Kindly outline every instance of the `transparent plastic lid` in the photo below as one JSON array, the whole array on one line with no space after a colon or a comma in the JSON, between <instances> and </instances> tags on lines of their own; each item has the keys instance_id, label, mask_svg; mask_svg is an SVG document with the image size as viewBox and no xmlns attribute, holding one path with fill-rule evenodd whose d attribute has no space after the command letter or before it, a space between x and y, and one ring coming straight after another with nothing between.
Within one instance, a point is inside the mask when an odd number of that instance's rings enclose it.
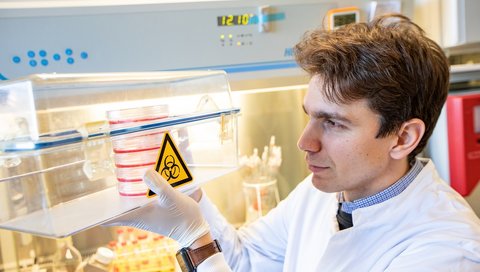
<instances>
[{"instance_id":1,"label":"transparent plastic lid","mask_svg":"<svg viewBox=\"0 0 480 272\"><path fill-rule=\"evenodd\" d=\"M105 134L97 124L102 123L101 128L108 128L108 120L115 128L117 123L127 124L132 121L136 123L147 122L168 117L177 118L233 109L229 85L224 71L179 71L177 72L150 72L74 74L36 74L22 78L0 82L0 120L4 129L0 132L0 142L20 142L34 146L26 149L45 147L77 141L81 138L92 137L92 133ZM24 148L19 145L12 150Z\"/></svg>"},{"instance_id":2,"label":"transparent plastic lid","mask_svg":"<svg viewBox=\"0 0 480 272\"><path fill-rule=\"evenodd\" d=\"M151 122L132 122L110 130L103 128L97 131L91 131L88 135L79 130L70 130L40 135L39 140L32 140L29 138L18 138L6 141L0 141L0 150L4 152L11 152L31 150L37 150L59 146L80 142L86 139L90 139L108 136L114 137L114 136L153 130L160 128L165 128L194 122L203 121L213 118L219 117L223 115L230 115L239 113L241 109L235 108L227 110L193 115L192 116L163 118L156 119Z\"/></svg>"}]
</instances>

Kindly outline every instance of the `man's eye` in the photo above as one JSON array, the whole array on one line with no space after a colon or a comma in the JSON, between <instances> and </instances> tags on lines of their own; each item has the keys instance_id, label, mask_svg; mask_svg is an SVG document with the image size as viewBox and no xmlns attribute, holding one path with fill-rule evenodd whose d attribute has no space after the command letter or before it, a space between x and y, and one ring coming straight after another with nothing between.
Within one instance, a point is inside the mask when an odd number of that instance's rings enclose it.
<instances>
[{"instance_id":1,"label":"man's eye","mask_svg":"<svg viewBox=\"0 0 480 272\"><path fill-rule=\"evenodd\" d=\"M339 122L328 119L327 118L324 122L324 124L326 128L330 128L337 129L344 128L343 124L339 123Z\"/></svg>"},{"instance_id":2,"label":"man's eye","mask_svg":"<svg viewBox=\"0 0 480 272\"><path fill-rule=\"evenodd\" d=\"M325 123L329 126L337 126L338 124L334 121L330 120L326 120Z\"/></svg>"}]
</instances>

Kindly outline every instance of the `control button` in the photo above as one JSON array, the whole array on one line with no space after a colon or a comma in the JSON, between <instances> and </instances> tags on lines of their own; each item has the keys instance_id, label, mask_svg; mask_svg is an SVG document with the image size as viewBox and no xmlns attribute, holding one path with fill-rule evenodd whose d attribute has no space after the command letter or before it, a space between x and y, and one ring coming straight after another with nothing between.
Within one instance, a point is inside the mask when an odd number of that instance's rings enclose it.
<instances>
[{"instance_id":1,"label":"control button","mask_svg":"<svg viewBox=\"0 0 480 272\"><path fill-rule=\"evenodd\" d=\"M39 52L39 56L41 57L45 57L47 54L48 53L44 50L40 50Z\"/></svg>"},{"instance_id":2,"label":"control button","mask_svg":"<svg viewBox=\"0 0 480 272\"><path fill-rule=\"evenodd\" d=\"M37 65L37 61L33 60L30 60L29 63L31 67L36 67Z\"/></svg>"},{"instance_id":3,"label":"control button","mask_svg":"<svg viewBox=\"0 0 480 272\"><path fill-rule=\"evenodd\" d=\"M44 59L43 60L42 58L41 63L43 66L48 66L48 62L49 64L48 60Z\"/></svg>"},{"instance_id":4,"label":"control button","mask_svg":"<svg viewBox=\"0 0 480 272\"><path fill-rule=\"evenodd\" d=\"M65 49L65 54L69 56L71 56L73 54L73 50L69 48Z\"/></svg>"},{"instance_id":5,"label":"control button","mask_svg":"<svg viewBox=\"0 0 480 272\"><path fill-rule=\"evenodd\" d=\"M27 56L31 58L34 58L35 56L35 52L31 50L27 52Z\"/></svg>"},{"instance_id":6,"label":"control button","mask_svg":"<svg viewBox=\"0 0 480 272\"><path fill-rule=\"evenodd\" d=\"M60 54L57 53L53 55L53 59L56 61L59 61L61 58Z\"/></svg>"},{"instance_id":7,"label":"control button","mask_svg":"<svg viewBox=\"0 0 480 272\"><path fill-rule=\"evenodd\" d=\"M68 58L67 59L67 63L70 64L74 64L75 60L74 62L74 58L70 57Z\"/></svg>"},{"instance_id":8,"label":"control button","mask_svg":"<svg viewBox=\"0 0 480 272\"><path fill-rule=\"evenodd\" d=\"M88 57L88 53L86 52L81 52L80 57L83 59L87 59Z\"/></svg>"},{"instance_id":9,"label":"control button","mask_svg":"<svg viewBox=\"0 0 480 272\"><path fill-rule=\"evenodd\" d=\"M21 58L18 56L14 56L12 59L13 62L16 63L20 63L21 62Z\"/></svg>"}]
</instances>

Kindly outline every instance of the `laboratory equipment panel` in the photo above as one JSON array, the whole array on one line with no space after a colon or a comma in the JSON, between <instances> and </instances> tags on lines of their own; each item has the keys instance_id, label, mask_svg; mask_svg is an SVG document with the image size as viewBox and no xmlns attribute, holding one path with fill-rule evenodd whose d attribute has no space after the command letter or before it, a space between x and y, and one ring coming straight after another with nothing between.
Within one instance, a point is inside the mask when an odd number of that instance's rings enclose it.
<instances>
[{"instance_id":1,"label":"laboratory equipment panel","mask_svg":"<svg viewBox=\"0 0 480 272\"><path fill-rule=\"evenodd\" d=\"M357 21L367 21L374 2L378 6L394 2L396 7L406 14L411 14L412 1L304 0L188 1L101 1L20 1L0 3L0 36L4 37L0 54L0 79L11 79L35 73L114 72L207 69L225 70L230 74L250 72L270 72L274 74L280 70L289 75L301 74L294 61L292 48L306 31L326 23L328 11L339 7L357 6ZM351 15L335 13L336 22L349 22Z\"/></svg>"}]
</instances>

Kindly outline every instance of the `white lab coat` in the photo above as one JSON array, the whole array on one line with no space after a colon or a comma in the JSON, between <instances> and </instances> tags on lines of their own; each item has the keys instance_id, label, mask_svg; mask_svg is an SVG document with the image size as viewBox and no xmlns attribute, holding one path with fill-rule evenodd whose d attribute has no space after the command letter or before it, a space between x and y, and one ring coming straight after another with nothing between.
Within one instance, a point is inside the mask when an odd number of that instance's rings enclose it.
<instances>
[{"instance_id":1,"label":"white lab coat","mask_svg":"<svg viewBox=\"0 0 480 272\"><path fill-rule=\"evenodd\" d=\"M480 271L480 221L465 200L450 187L440 179L432 162L425 160L425 166L413 182L399 195L382 203L368 207L355 210L352 214L354 227L338 232L338 225L335 217L338 204L336 194L322 192L313 187L310 176L298 185L277 207L264 217L249 225L236 230L228 224L206 196L200 202L201 209L210 225L213 237L220 241L225 258L234 271L259 271L263 272L280 271L370 271Z\"/></svg>"}]
</instances>

